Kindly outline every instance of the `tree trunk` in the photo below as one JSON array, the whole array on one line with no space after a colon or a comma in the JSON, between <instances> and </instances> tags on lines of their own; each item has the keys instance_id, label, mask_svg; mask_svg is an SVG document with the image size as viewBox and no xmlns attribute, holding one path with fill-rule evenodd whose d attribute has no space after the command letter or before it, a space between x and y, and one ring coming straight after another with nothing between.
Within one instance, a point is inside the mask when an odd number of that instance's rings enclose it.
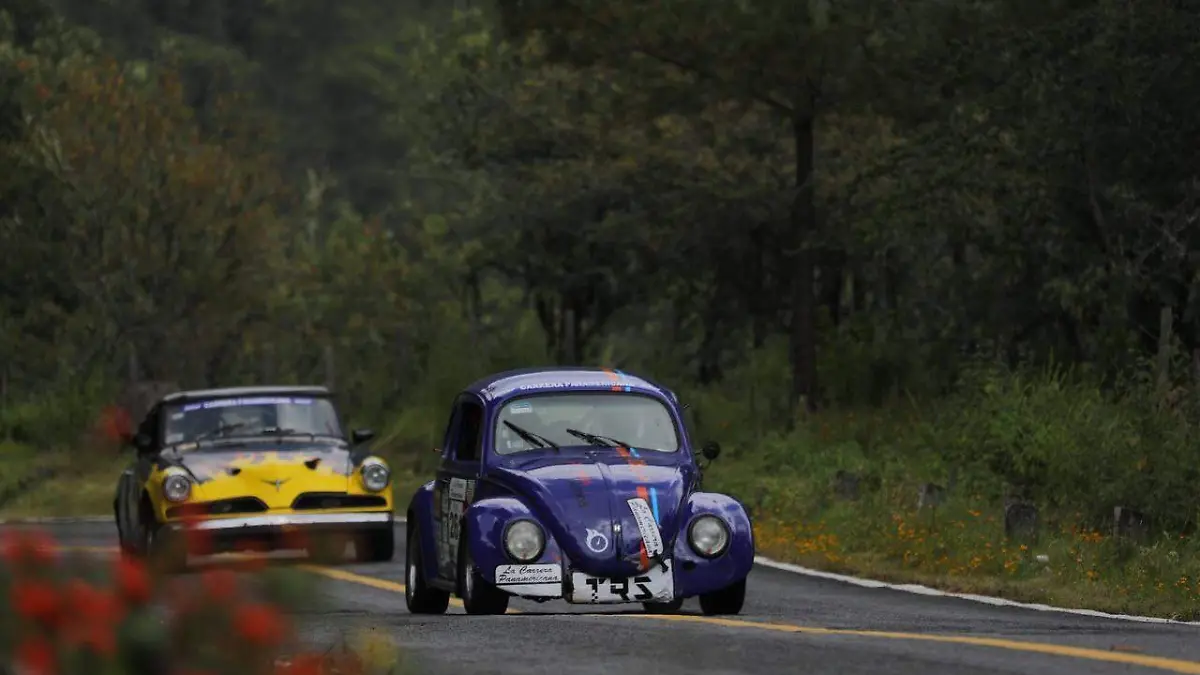
<instances>
[{"instance_id":1,"label":"tree trunk","mask_svg":"<svg viewBox=\"0 0 1200 675\"><path fill-rule=\"evenodd\" d=\"M791 254L792 313L790 332L790 357L792 370L791 407L793 411L802 401L809 411L815 410L817 389L816 356L814 313L814 262L810 244L816 227L813 172L814 134L813 103L811 94L806 94L806 99L797 106L793 122L793 130L795 147L797 188L791 216L792 221Z\"/></svg>"},{"instance_id":2,"label":"tree trunk","mask_svg":"<svg viewBox=\"0 0 1200 675\"><path fill-rule=\"evenodd\" d=\"M835 248L828 248L823 251L820 263L820 291L823 304L828 312L832 326L839 327L842 316L842 309L843 293L846 280L845 276L846 256L843 250Z\"/></svg>"}]
</instances>

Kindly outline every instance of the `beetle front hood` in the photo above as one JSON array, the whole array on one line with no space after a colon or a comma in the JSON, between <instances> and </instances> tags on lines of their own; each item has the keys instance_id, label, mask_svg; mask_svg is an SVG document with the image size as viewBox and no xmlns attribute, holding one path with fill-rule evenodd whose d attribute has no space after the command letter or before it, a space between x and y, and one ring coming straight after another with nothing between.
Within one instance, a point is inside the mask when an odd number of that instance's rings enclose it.
<instances>
[{"instance_id":1,"label":"beetle front hood","mask_svg":"<svg viewBox=\"0 0 1200 675\"><path fill-rule=\"evenodd\" d=\"M206 501L245 496L256 496L264 500L269 508L287 508L298 495L307 492L343 492L347 490L353 468L350 453L346 448L333 445L286 444L267 448L208 449L183 453L169 457L170 462L185 469L197 481L197 498Z\"/></svg>"},{"instance_id":2,"label":"beetle front hood","mask_svg":"<svg viewBox=\"0 0 1200 675\"><path fill-rule=\"evenodd\" d=\"M669 554L679 527L680 509L687 481L685 468L671 464L651 464L642 459L624 457L614 452L609 456L573 462L544 457L517 467L500 467L493 469L495 478L528 499L530 508L536 513L577 569L596 576L631 576L647 569L649 562L643 548L643 537L634 508L643 512L642 527L653 527L657 523L657 538L652 530L647 538L652 546L660 538L662 546ZM644 500L631 508L630 500Z\"/></svg>"}]
</instances>

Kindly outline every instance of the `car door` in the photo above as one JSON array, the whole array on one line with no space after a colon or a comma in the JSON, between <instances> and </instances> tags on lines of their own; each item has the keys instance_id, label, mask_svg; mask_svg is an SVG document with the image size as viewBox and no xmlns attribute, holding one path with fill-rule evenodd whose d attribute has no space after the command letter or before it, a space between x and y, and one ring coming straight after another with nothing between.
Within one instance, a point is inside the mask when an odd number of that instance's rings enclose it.
<instances>
[{"instance_id":1,"label":"car door","mask_svg":"<svg viewBox=\"0 0 1200 675\"><path fill-rule=\"evenodd\" d=\"M437 514L438 563L440 575L447 579L455 579L461 535L462 516L474 498L475 490L481 467L482 436L484 407L473 395L463 394L455 402L452 425L445 447L435 489L435 510Z\"/></svg>"},{"instance_id":2,"label":"car door","mask_svg":"<svg viewBox=\"0 0 1200 675\"><path fill-rule=\"evenodd\" d=\"M140 541L143 530L149 523L142 522L141 503L141 495L152 471L156 457L161 449L159 441L160 435L161 407L157 405L147 413L134 433L146 435L152 441L147 449L135 448L135 460L128 471L129 475L125 481L126 487L123 504L127 536L133 541Z\"/></svg>"}]
</instances>

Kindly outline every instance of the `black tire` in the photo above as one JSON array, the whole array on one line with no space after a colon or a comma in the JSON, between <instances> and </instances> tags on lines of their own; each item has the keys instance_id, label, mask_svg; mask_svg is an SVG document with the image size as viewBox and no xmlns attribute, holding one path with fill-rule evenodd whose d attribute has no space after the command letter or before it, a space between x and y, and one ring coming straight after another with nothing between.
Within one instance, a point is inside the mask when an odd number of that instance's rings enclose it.
<instances>
[{"instance_id":1,"label":"black tire","mask_svg":"<svg viewBox=\"0 0 1200 675\"><path fill-rule=\"evenodd\" d=\"M383 562L390 561L394 558L395 540L394 530L390 527L376 531L369 531L355 541L355 559L360 562Z\"/></svg>"},{"instance_id":2,"label":"black tire","mask_svg":"<svg viewBox=\"0 0 1200 675\"><path fill-rule=\"evenodd\" d=\"M127 556L136 556L138 553L137 546L131 542L129 537L125 532L122 526L122 519L118 503L115 499L113 502L113 511L115 523L118 533L118 541L120 553Z\"/></svg>"},{"instance_id":3,"label":"black tire","mask_svg":"<svg viewBox=\"0 0 1200 675\"><path fill-rule=\"evenodd\" d=\"M144 526L142 549L151 566L167 574L179 573L187 570L187 554L186 540L182 535L173 532L153 521Z\"/></svg>"},{"instance_id":4,"label":"black tire","mask_svg":"<svg viewBox=\"0 0 1200 675\"><path fill-rule=\"evenodd\" d=\"M702 612L706 615L735 615L740 613L744 604L747 580L743 579L725 588L699 596L699 601Z\"/></svg>"},{"instance_id":5,"label":"black tire","mask_svg":"<svg viewBox=\"0 0 1200 675\"><path fill-rule=\"evenodd\" d=\"M678 612L681 608L684 602L684 598L677 598L669 602L646 602L642 603L645 612L649 614L673 614Z\"/></svg>"},{"instance_id":6,"label":"black tire","mask_svg":"<svg viewBox=\"0 0 1200 675\"><path fill-rule=\"evenodd\" d=\"M498 589L479 574L470 556L468 541L470 534L465 527L460 530L461 534L459 545L458 568L458 588L466 613L473 615L496 615L505 614L509 603L510 595Z\"/></svg>"},{"instance_id":7,"label":"black tire","mask_svg":"<svg viewBox=\"0 0 1200 675\"><path fill-rule=\"evenodd\" d=\"M410 528L407 539L405 560L406 566L405 599L408 610L414 614L444 614L447 610L450 598L450 592L428 586L426 581L423 566L419 561L423 561L417 527L415 523Z\"/></svg>"}]
</instances>

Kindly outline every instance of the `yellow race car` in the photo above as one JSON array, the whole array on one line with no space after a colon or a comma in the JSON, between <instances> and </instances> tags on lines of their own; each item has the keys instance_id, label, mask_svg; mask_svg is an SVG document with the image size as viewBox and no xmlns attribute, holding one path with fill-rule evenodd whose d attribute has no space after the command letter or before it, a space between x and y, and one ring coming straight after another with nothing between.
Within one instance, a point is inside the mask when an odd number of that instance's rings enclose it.
<instances>
[{"instance_id":1,"label":"yellow race car","mask_svg":"<svg viewBox=\"0 0 1200 675\"><path fill-rule=\"evenodd\" d=\"M188 553L205 554L247 549L268 550L295 548L300 539L312 553L313 542L331 534L334 541L353 540L356 560L388 561L394 554L394 511L389 467L384 460L370 454L364 446L375 435L364 428L345 435L330 391L324 387L278 386L182 391L157 400L127 441L136 451L136 457L120 476L113 505L121 550L129 554L156 558L170 568L184 567ZM185 530L196 532L200 536L186 536ZM200 541L206 550L194 550Z\"/></svg>"}]
</instances>

